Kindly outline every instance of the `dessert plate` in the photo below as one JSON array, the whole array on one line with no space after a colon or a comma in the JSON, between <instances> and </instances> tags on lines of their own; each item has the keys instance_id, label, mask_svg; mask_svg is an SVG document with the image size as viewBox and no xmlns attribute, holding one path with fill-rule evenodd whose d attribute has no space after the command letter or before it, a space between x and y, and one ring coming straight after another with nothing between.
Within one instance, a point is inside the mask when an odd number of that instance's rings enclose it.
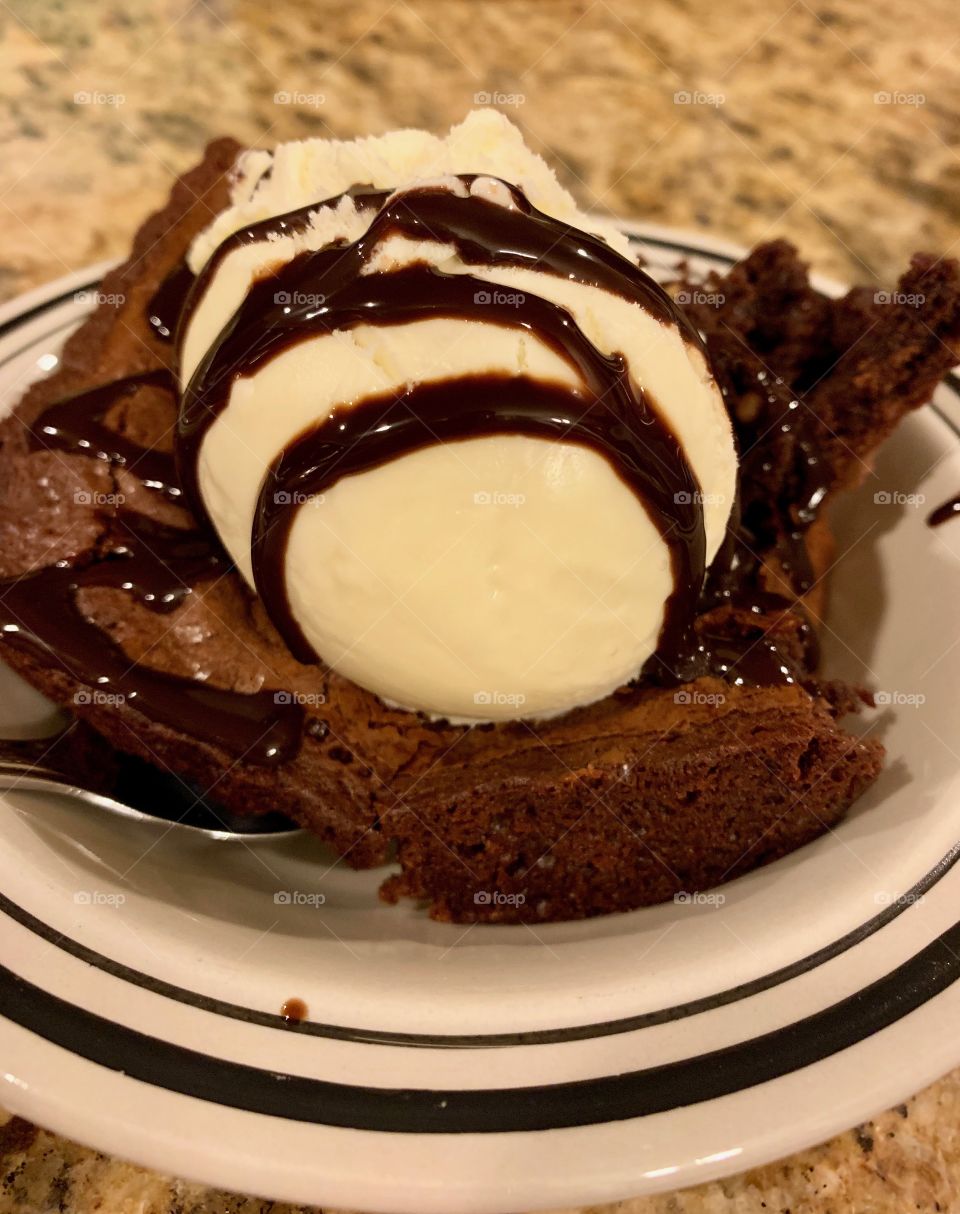
<instances>
[{"instance_id":1,"label":"dessert plate","mask_svg":"<svg viewBox=\"0 0 960 1214\"><path fill-rule=\"evenodd\" d=\"M883 452L875 472L834 518L838 544L825 663L840 676L874 686L881 706L860 727L883 737L890 755L885 773L838 828L789 857L711 892L628 914L540 928L439 925L411 905L389 908L376 899L383 872L356 873L338 866L317 842L299 838L224 848L147 823L122 825L63 799L13 792L0 799L0 1104L69 1137L169 1173L275 1199L403 1214L502 1212L593 1203L705 1181L798 1150L897 1102L960 1062L960 865L960 624L960 522L929 530L925 514L960 489L960 385L948 381L932 408L910 418ZM16 300L0 312L0 395L9 409L32 377L54 365L62 339L90 309L102 266ZM635 230L653 268L727 266L737 249L660 229ZM50 706L1 669L0 733L34 733L52 723Z\"/></svg>"}]
</instances>

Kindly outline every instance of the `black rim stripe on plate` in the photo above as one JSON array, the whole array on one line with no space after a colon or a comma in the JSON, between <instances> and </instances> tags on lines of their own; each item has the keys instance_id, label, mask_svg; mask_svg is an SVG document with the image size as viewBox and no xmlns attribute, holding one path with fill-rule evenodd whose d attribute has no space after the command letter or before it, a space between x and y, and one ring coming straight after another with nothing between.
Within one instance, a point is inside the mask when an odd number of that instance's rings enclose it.
<instances>
[{"instance_id":1,"label":"black rim stripe on plate","mask_svg":"<svg viewBox=\"0 0 960 1214\"><path fill-rule=\"evenodd\" d=\"M736 987L681 1005L611 1021L561 1028L502 1034L432 1035L383 1031L305 1021L293 1026L277 1015L219 1000L160 980L107 958L66 936L0 894L0 910L38 936L104 972L166 998L231 1019L313 1036L391 1046L435 1048L490 1048L575 1041L625 1033L693 1016L759 994L816 968L870 936L898 916L941 879L960 857L959 843L903 897L838 940L788 966ZM97 278L58 296L0 327L0 336L97 284ZM736 258L653 237L631 237L644 243L692 256L733 264ZM69 320L51 332L37 337L2 358L0 369L24 350L76 323ZM934 405L933 410L954 434L960 435L960 429ZM944 382L960 398L960 383L952 373Z\"/></svg>"},{"instance_id":2,"label":"black rim stripe on plate","mask_svg":"<svg viewBox=\"0 0 960 1214\"><path fill-rule=\"evenodd\" d=\"M642 1117L721 1098L812 1065L899 1021L960 978L960 926L959 922L902 965L861 990L826 1009L787 1026L740 1043L691 1058L633 1072L557 1084L501 1089L465 1090L389 1089L336 1083L272 1071L220 1059L140 1033L63 1001L0 966L0 1014L77 1056L152 1086L239 1110L305 1123L395 1134L515 1133L585 1126Z\"/></svg>"},{"instance_id":3,"label":"black rim stripe on plate","mask_svg":"<svg viewBox=\"0 0 960 1214\"><path fill-rule=\"evenodd\" d=\"M95 278L36 305L27 310L12 317L0 326L0 340L26 323L67 302L77 302L75 297L95 286L99 285L100 279ZM21 348L20 352L36 342L44 340L53 334L44 334L32 339L28 346ZM77 318L73 318L69 323L75 324ZM3 359L4 365L9 359Z\"/></svg>"},{"instance_id":4,"label":"black rim stripe on plate","mask_svg":"<svg viewBox=\"0 0 960 1214\"><path fill-rule=\"evenodd\" d=\"M160 996L209 1013L265 1027L310 1036L384 1046L465 1049L488 1049L530 1045L558 1044L632 1032L701 1014L757 995L811 971L858 944L918 902L960 859L960 842L910 890L879 913L844 936L792 964L735 987L687 1003L619 1019L569 1027L494 1034L420 1034L344 1026L306 1020L292 1024L279 1015L237 1005L189 990L138 971L92 950L40 920L0 893L0 911L49 943L105 973Z\"/></svg>"}]
</instances>

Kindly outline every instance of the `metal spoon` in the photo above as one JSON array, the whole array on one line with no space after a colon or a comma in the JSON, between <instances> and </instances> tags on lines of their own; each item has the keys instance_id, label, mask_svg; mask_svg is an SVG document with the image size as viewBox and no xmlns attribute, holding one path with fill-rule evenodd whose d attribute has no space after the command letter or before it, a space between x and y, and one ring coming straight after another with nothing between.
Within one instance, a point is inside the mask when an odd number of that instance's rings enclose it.
<instances>
[{"instance_id":1,"label":"metal spoon","mask_svg":"<svg viewBox=\"0 0 960 1214\"><path fill-rule=\"evenodd\" d=\"M262 840L282 837L301 829L278 812L248 815L235 814L207 798L198 785L162 771L132 756L116 755L117 775L111 782L109 792L85 786L83 774L74 769L74 764L58 765L55 738L20 740L0 739L0 790L52 792L72 797L130 820L139 821L165 821L176 827L217 840L230 841Z\"/></svg>"}]
</instances>

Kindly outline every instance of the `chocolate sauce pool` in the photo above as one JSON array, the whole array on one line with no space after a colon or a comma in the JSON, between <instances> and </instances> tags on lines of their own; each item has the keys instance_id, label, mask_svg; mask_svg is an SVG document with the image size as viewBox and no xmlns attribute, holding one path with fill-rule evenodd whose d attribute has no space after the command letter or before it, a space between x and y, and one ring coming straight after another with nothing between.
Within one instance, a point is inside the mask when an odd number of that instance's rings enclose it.
<instances>
[{"instance_id":1,"label":"chocolate sauce pool","mask_svg":"<svg viewBox=\"0 0 960 1214\"><path fill-rule=\"evenodd\" d=\"M226 407L234 380L253 375L270 360L299 342L362 324L389 325L440 317L528 330L573 367L583 387L572 388L519 376L475 375L416 385L402 393L372 398L333 413L289 446L265 478L256 513L252 552L256 587L272 620L297 658L318 661L290 610L285 587L285 556L291 522L304 495L320 494L344 476L365 471L431 444L497 434L524 434L579 443L597 450L639 497L670 551L675 589L667 603L658 651L668 663L690 647L692 623L705 572L705 536L700 488L681 445L651 399L634 384L621 355L605 356L587 339L567 310L539 296L505 292L470 274L448 274L420 263L389 273L361 273L376 247L391 234L453 244L464 261L478 265L525 267L612 292L639 305L664 323L676 324L687 339L697 340L684 317L661 288L598 238L570 228L534 209L519 190L509 187L516 209L435 187L410 191L384 205L358 241L303 253L255 284L198 368L183 396L178 435L178 464L188 499L198 516L205 516L197 477L199 451L209 428ZM263 238L269 227L259 224L238 239ZM200 281L187 304L188 317L206 287ZM296 220L296 212L282 218L285 232Z\"/></svg>"},{"instance_id":2,"label":"chocolate sauce pool","mask_svg":"<svg viewBox=\"0 0 960 1214\"><path fill-rule=\"evenodd\" d=\"M246 695L162 672L132 661L105 631L84 617L76 595L87 587L121 588L153 612L168 613L180 606L197 583L223 574L230 566L206 534L161 525L138 514L118 512L112 546L103 554L74 564L64 560L33 574L0 582L0 642L59 668L111 704L124 703L156 721L201 740L216 744L252 763L272 765L286 761L297 752L301 741L303 709L289 697L278 697L272 689ZM140 448L102 425L102 418L110 406L144 388L173 390L168 373L159 371L118 381L49 406L31 426L33 447L64 450L117 464L144 476L145 483L167 494L175 490L172 458Z\"/></svg>"}]
</instances>

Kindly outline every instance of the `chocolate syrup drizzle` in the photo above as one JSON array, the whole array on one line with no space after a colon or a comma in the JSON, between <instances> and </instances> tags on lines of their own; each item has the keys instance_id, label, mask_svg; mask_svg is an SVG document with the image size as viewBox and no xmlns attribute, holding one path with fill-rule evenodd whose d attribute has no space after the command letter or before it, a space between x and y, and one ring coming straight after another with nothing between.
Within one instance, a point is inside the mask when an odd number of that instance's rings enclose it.
<instances>
[{"instance_id":1,"label":"chocolate syrup drizzle","mask_svg":"<svg viewBox=\"0 0 960 1214\"><path fill-rule=\"evenodd\" d=\"M150 300L147 307L147 320L154 332L156 337L165 342L175 341L178 323L187 297L194 282L194 275L184 259L177 263L164 279Z\"/></svg>"},{"instance_id":2,"label":"chocolate syrup drizzle","mask_svg":"<svg viewBox=\"0 0 960 1214\"><path fill-rule=\"evenodd\" d=\"M687 321L662 289L599 239L568 227L534 209L519 190L504 183L513 197L515 211L476 196L461 197L440 187L413 190L384 204L364 235L353 243L303 253L255 284L198 368L183 396L178 435L178 464L189 501L198 514L204 513L197 478L198 455L206 432L226 406L234 379L251 375L290 346L318 335L363 324L400 324L437 316L470 319L533 332L576 370L582 388L489 373L422 384L337 411L302 435L281 456L265 478L257 508L252 550L256 587L271 618L292 651L302 661L318 660L290 611L285 584L285 554L294 507L305 495L323 492L338 480L435 443L492 434L529 434L588 445L607 459L644 504L671 553L675 589L666 605L659 650L669 660L690 648L692 623L705 572L705 538L700 488L682 447L652 401L632 380L622 355L604 356L586 337L565 309L535 294L517 299L470 274L448 274L419 263L385 275L361 273L379 243L390 234L453 244L468 264L525 267L605 289L638 304L661 320L677 324L688 340L697 340ZM204 283L199 283L186 308L194 308ZM270 229L259 224L259 240Z\"/></svg>"},{"instance_id":3,"label":"chocolate syrup drizzle","mask_svg":"<svg viewBox=\"0 0 960 1214\"><path fill-rule=\"evenodd\" d=\"M953 518L960 517L960 494L954 497L933 510L928 516L926 521L928 526L933 527L939 526Z\"/></svg>"},{"instance_id":4,"label":"chocolate syrup drizzle","mask_svg":"<svg viewBox=\"0 0 960 1214\"><path fill-rule=\"evenodd\" d=\"M85 455L132 470L147 487L159 490L174 501L181 496L173 455L153 449L146 449L103 424L103 419L109 410L145 388L158 388L172 394L175 390L174 379L167 370L159 370L119 380L78 394L49 406L31 429L34 448L58 449L74 454Z\"/></svg>"},{"instance_id":5,"label":"chocolate syrup drizzle","mask_svg":"<svg viewBox=\"0 0 960 1214\"><path fill-rule=\"evenodd\" d=\"M807 682L819 663L819 641L801 600L814 584L814 573L807 547L807 533L817 518L831 484L831 473L818 454L813 414L804 409L790 385L770 372L738 339L714 334L708 343L708 353L736 433L739 456L738 493L725 538L708 571L698 609L701 613L723 608L733 609L741 623L747 622L746 634L735 639L698 628L699 645L687 658L684 680L711 673L734 681L760 685ZM775 617L790 612L793 633L789 650L767 630ZM774 566L794 593L765 591L766 568ZM746 419L739 417L738 402L754 400L758 409ZM748 621L758 621L751 638Z\"/></svg>"},{"instance_id":6,"label":"chocolate syrup drizzle","mask_svg":"<svg viewBox=\"0 0 960 1214\"><path fill-rule=\"evenodd\" d=\"M162 525L139 514L116 512L107 552L77 563L62 560L35 573L0 582L0 641L62 671L99 694L118 697L151 719L228 750L251 763L274 765L292 758L300 747L303 707L267 689L249 695L220 689L200 681L168 674L131 661L107 633L86 618L77 604L77 593L88 587L121 588L153 612L169 613L181 605L197 583L223 574L230 566L206 534ZM124 379L50 405L30 427L33 448L57 449L109 461L144 476L144 484L176 497L172 458L144 450L104 427L101 419L113 404L145 387L173 389L168 373L160 371Z\"/></svg>"},{"instance_id":7,"label":"chocolate syrup drizzle","mask_svg":"<svg viewBox=\"0 0 960 1214\"><path fill-rule=\"evenodd\" d=\"M372 185L358 184L339 194L322 201L262 220L240 229L226 237L210 256L182 301L182 309L179 321L184 327L199 305L213 279L227 257L237 249L274 238L296 235L308 228L314 214L319 210L336 207L344 198L351 198L359 210L380 209L394 191L375 189Z\"/></svg>"}]
</instances>

